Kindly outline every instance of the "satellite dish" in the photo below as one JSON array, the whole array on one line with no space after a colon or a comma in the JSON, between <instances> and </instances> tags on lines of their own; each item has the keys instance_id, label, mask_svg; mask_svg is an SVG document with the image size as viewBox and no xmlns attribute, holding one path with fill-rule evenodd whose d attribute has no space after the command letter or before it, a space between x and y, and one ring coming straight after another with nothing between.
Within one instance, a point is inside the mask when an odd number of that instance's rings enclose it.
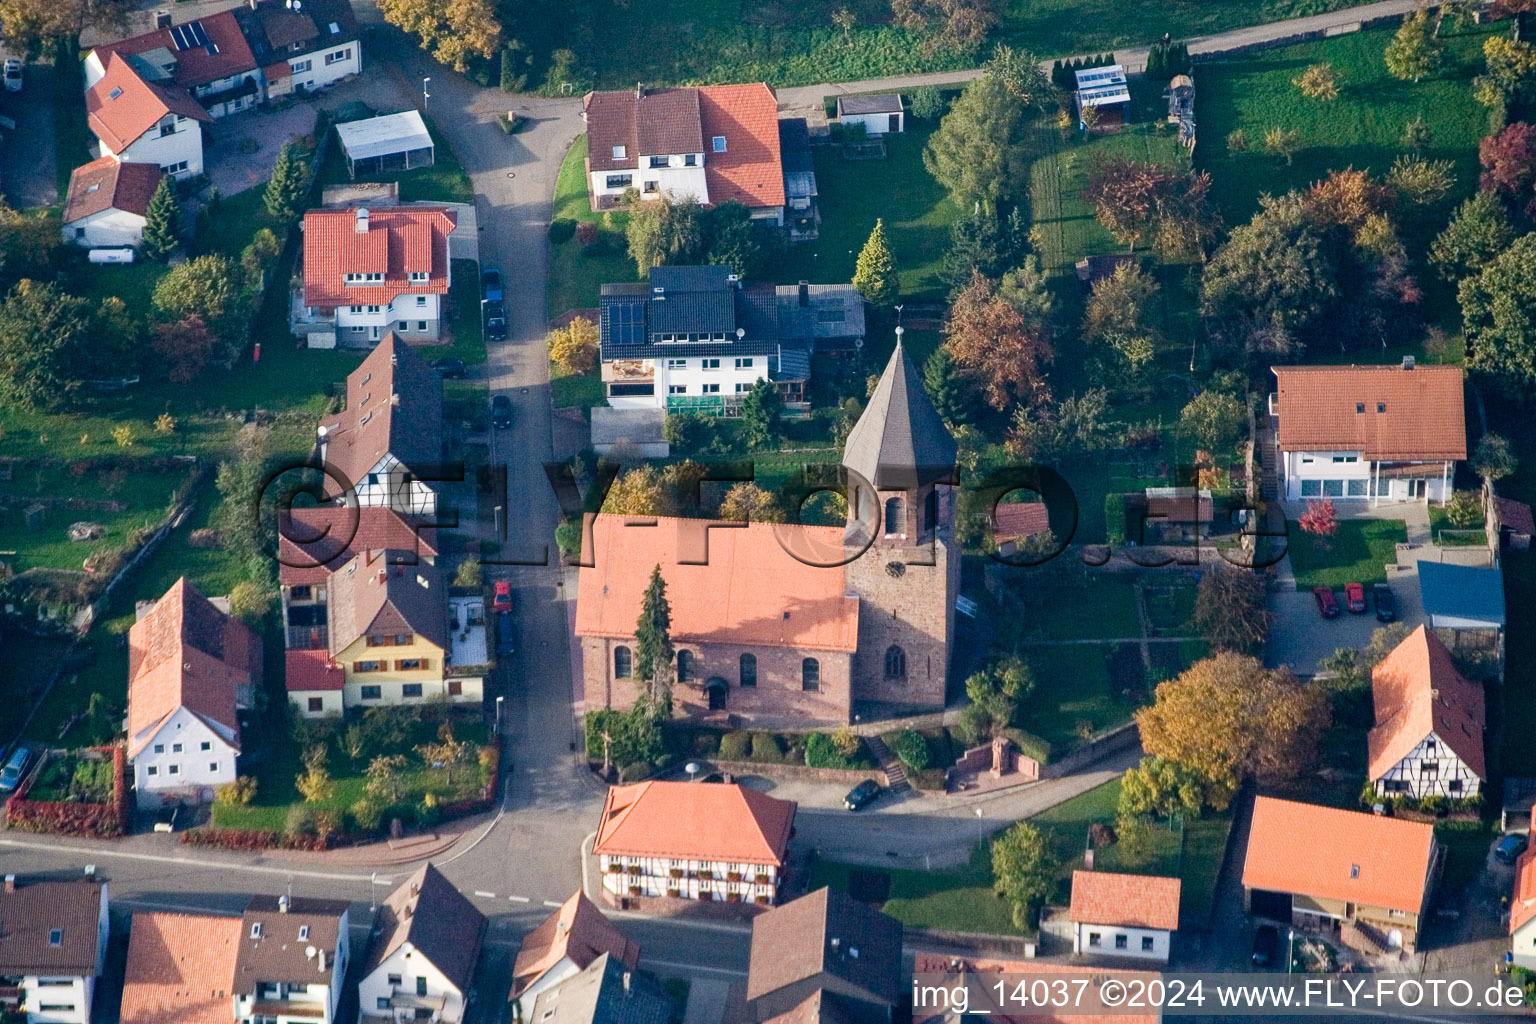
<instances>
[{"instance_id":1,"label":"satellite dish","mask_svg":"<svg viewBox=\"0 0 1536 1024\"><path fill-rule=\"evenodd\" d=\"M855 349L864 347L864 340L861 338L855 338L854 343Z\"/></svg>"},{"instance_id":2,"label":"satellite dish","mask_svg":"<svg viewBox=\"0 0 1536 1024\"><path fill-rule=\"evenodd\" d=\"M305 949L305 953L306 959L314 959L318 951L314 945L308 945Z\"/></svg>"}]
</instances>

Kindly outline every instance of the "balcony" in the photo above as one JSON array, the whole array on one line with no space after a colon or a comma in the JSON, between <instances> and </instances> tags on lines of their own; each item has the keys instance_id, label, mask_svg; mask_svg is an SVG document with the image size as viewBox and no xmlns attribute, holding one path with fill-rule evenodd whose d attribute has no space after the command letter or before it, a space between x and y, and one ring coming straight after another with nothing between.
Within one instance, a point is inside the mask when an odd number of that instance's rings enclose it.
<instances>
[{"instance_id":1,"label":"balcony","mask_svg":"<svg viewBox=\"0 0 1536 1024\"><path fill-rule=\"evenodd\" d=\"M397 1010L404 1009L408 1010L427 1009L433 1011L434 1019L446 1008L446 994L432 995L421 995L412 990L397 987L392 990L390 1000L392 1009Z\"/></svg>"},{"instance_id":2,"label":"balcony","mask_svg":"<svg viewBox=\"0 0 1536 1024\"><path fill-rule=\"evenodd\" d=\"M287 649L296 650L327 649L328 645L328 627L323 624L313 626L289 626L287 630Z\"/></svg>"},{"instance_id":3,"label":"balcony","mask_svg":"<svg viewBox=\"0 0 1536 1024\"><path fill-rule=\"evenodd\" d=\"M250 1014L255 1017L278 1017L322 1021L325 1017L325 1008L322 1004L278 999L264 999L253 1002Z\"/></svg>"}]
</instances>

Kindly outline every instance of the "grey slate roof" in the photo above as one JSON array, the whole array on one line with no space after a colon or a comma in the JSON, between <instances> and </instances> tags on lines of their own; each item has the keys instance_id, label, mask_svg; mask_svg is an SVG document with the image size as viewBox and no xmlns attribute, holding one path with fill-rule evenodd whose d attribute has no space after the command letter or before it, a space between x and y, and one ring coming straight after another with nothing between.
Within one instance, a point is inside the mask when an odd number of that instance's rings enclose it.
<instances>
[{"instance_id":1,"label":"grey slate roof","mask_svg":"<svg viewBox=\"0 0 1536 1024\"><path fill-rule=\"evenodd\" d=\"M736 327L734 284L730 279L732 271L726 266L661 266L651 269L647 320L650 333L733 333Z\"/></svg>"},{"instance_id":2,"label":"grey slate roof","mask_svg":"<svg viewBox=\"0 0 1536 1024\"><path fill-rule=\"evenodd\" d=\"M487 919L429 862L411 876L383 902L363 974L369 975L406 942L435 967L461 992L467 991L479 952Z\"/></svg>"},{"instance_id":3,"label":"grey slate roof","mask_svg":"<svg viewBox=\"0 0 1536 1024\"><path fill-rule=\"evenodd\" d=\"M850 284L806 284L805 305L801 304L800 285L780 285L776 290L780 338L811 343L818 349L847 348L856 339L864 339L866 328L865 318L866 308L862 297Z\"/></svg>"},{"instance_id":4,"label":"grey slate roof","mask_svg":"<svg viewBox=\"0 0 1536 1024\"><path fill-rule=\"evenodd\" d=\"M778 352L780 331L776 296L770 287L741 288L732 278L731 268L723 266L673 266L652 268L649 284L604 284L600 291L600 324L602 359L629 358L772 355ZM715 342L660 343L657 337L670 334L724 335L727 340ZM637 309L642 322L638 330L623 327L626 315L632 323ZM635 340L628 342L622 340L626 328ZM744 332L739 341L735 335L739 327Z\"/></svg>"},{"instance_id":5,"label":"grey slate roof","mask_svg":"<svg viewBox=\"0 0 1536 1024\"><path fill-rule=\"evenodd\" d=\"M902 104L900 94L886 94L839 97L837 106L839 114L853 114L896 113L902 111Z\"/></svg>"},{"instance_id":6,"label":"grey slate roof","mask_svg":"<svg viewBox=\"0 0 1536 1024\"><path fill-rule=\"evenodd\" d=\"M1495 569L1420 560L1418 569L1423 611L1432 618L1439 616L1497 623L1502 628L1506 623L1506 610L1501 571Z\"/></svg>"},{"instance_id":7,"label":"grey slate roof","mask_svg":"<svg viewBox=\"0 0 1536 1024\"><path fill-rule=\"evenodd\" d=\"M780 141L781 163L786 175L795 172L815 172L806 118L781 118L778 123Z\"/></svg>"},{"instance_id":8,"label":"grey slate roof","mask_svg":"<svg viewBox=\"0 0 1536 1024\"><path fill-rule=\"evenodd\" d=\"M605 952L579 973L539 994L535 1000L527 1019L545 1024L666 1024L672 1013L672 1000L662 988L648 977L630 969L620 960Z\"/></svg>"},{"instance_id":9,"label":"grey slate roof","mask_svg":"<svg viewBox=\"0 0 1536 1024\"><path fill-rule=\"evenodd\" d=\"M921 380L899 341L868 405L846 441L842 464L881 490L916 489L953 478L958 447L923 388Z\"/></svg>"}]
</instances>

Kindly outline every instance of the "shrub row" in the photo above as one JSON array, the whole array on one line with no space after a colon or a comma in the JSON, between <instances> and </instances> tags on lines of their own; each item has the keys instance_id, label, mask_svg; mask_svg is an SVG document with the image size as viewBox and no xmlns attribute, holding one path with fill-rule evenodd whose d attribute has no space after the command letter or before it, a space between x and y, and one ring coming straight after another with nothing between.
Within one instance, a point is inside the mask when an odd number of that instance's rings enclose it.
<instances>
[{"instance_id":1,"label":"shrub row","mask_svg":"<svg viewBox=\"0 0 1536 1024\"><path fill-rule=\"evenodd\" d=\"M113 795L110 803L94 804L75 802L36 801L25 799L33 781L39 776L41 769L33 774L7 805L6 819L9 826L24 831L101 838L114 838L124 835L130 818L125 773L126 763L125 752L120 744L108 748L92 748L98 750L111 750L113 770Z\"/></svg>"}]
</instances>

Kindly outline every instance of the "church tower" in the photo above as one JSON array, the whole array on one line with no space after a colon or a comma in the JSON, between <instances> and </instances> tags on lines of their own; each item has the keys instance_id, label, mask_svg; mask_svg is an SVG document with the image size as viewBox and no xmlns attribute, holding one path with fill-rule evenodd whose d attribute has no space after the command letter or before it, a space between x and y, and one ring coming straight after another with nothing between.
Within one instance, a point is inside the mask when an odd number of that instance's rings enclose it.
<instances>
[{"instance_id":1,"label":"church tower","mask_svg":"<svg viewBox=\"0 0 1536 1024\"><path fill-rule=\"evenodd\" d=\"M852 665L853 700L907 709L943 708L961 567L960 550L954 539L956 444L924 390L919 375L904 351L898 326L896 348L867 407L847 439L842 462L850 500L845 540L847 592L860 597L858 645Z\"/></svg>"}]
</instances>

